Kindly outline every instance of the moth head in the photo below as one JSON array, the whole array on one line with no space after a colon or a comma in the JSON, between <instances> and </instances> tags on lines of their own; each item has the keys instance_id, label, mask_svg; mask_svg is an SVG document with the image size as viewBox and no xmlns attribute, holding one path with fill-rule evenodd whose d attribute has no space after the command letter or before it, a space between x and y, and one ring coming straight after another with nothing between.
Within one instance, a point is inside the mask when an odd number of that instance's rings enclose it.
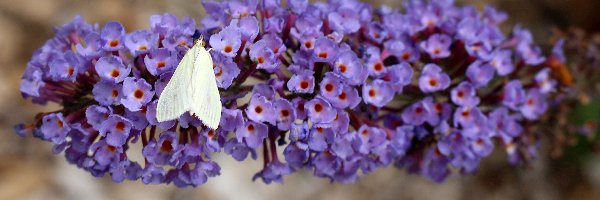
<instances>
[{"instance_id":1,"label":"moth head","mask_svg":"<svg viewBox=\"0 0 600 200\"><path fill-rule=\"evenodd\" d=\"M205 46L205 42L203 40L203 35L199 35L201 36L196 40L195 39L194 45L201 45L203 47Z\"/></svg>"}]
</instances>

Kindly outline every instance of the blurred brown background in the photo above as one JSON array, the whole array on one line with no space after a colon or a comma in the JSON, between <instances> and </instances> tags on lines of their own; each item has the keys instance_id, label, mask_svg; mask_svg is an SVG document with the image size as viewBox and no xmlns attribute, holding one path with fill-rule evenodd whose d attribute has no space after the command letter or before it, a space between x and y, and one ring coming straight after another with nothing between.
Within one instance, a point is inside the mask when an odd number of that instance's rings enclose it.
<instances>
[{"instance_id":1,"label":"blurred brown background","mask_svg":"<svg viewBox=\"0 0 600 200\"><path fill-rule=\"evenodd\" d=\"M199 0L153 1L134 0L112 1L88 0L84 1L66 0L45 1L31 0L0 0L0 131L3 135L0 141L0 200L7 199L304 199L541 199L600 199L600 157L589 157L583 162L560 161L549 159L547 146L541 149L540 158L529 167L519 168L507 166L502 152L498 151L483 162L479 172L472 176L453 175L443 184L432 183L421 178L391 167L363 177L359 182L349 185L333 184L324 179L316 178L307 172L300 172L285 178L285 184L266 185L261 182L252 182L251 177L260 167L259 161L246 161L240 164L225 156L218 156L217 160L222 166L222 176L210 179L206 185L195 189L178 189L173 186L147 186L137 182L115 184L107 178L95 178L85 172L67 164L62 155L53 155L49 144L30 137L23 139L13 134L12 125L21 122L29 122L38 111L52 110L53 106L38 106L22 99L18 90L19 79L32 52L53 36L52 27L68 22L77 14L81 14L86 21L102 24L114 19L122 22L128 31L148 27L148 16L157 13L170 12L178 16L191 16L199 22L203 9ZM600 26L600 17L593 14L600 9L600 1L594 0L461 0L461 4L474 4L480 9L488 2L509 13L509 25L520 24L532 29L537 40L543 42L550 37L551 26L565 27L576 24L588 30L598 30ZM397 8L400 1L388 0L373 0L374 5L386 4Z\"/></svg>"}]
</instances>

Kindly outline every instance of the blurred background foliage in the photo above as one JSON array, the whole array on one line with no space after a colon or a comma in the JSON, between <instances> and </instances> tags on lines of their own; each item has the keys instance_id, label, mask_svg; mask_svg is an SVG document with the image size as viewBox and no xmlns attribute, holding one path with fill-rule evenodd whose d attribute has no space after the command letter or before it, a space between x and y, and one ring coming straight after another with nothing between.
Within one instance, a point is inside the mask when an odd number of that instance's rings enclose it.
<instances>
[{"instance_id":1,"label":"blurred background foliage","mask_svg":"<svg viewBox=\"0 0 600 200\"><path fill-rule=\"evenodd\" d=\"M40 1L36 0L1 0L0 8L0 130L3 135L0 145L0 199L283 199L450 199L600 199L600 141L598 127L600 120L600 87L598 79L600 72L600 36L594 33L600 30L600 17L596 14L600 7L600 0L456 0L460 4L471 4L480 9L488 3L508 13L510 18L503 28L507 31L518 23L532 30L537 43L549 45L558 37L567 38L568 66L575 79L575 89L566 94L564 103L553 107L557 118L550 118L548 127L540 128L544 133L538 159L526 166L513 167L507 164L504 153L498 150L483 162L478 172L472 176L454 176L442 184L431 183L418 176L407 175L405 171L390 168L378 171L363 178L357 183L350 185L333 184L303 172L285 178L285 184L266 185L261 182L252 182L251 177L260 167L259 161L246 161L242 164L224 156L216 158L223 168L221 177L211 179L206 185L196 189L178 189L172 186L147 186L137 182L116 184L105 178L97 179L69 164L62 157L52 155L50 145L33 138L20 138L13 133L12 126L19 122L28 122L37 112L53 110L53 106L41 107L22 99L18 91L20 77L31 54L53 35L52 27L61 25L80 13L86 21L102 24L112 20L121 21L128 31L148 27L148 19L151 14L169 12L179 16L191 16L199 22L204 13L200 0L151 1L139 0L89 0L83 1L65 0ZM402 2L395 0L370 0L375 7L384 4L397 9Z\"/></svg>"}]
</instances>

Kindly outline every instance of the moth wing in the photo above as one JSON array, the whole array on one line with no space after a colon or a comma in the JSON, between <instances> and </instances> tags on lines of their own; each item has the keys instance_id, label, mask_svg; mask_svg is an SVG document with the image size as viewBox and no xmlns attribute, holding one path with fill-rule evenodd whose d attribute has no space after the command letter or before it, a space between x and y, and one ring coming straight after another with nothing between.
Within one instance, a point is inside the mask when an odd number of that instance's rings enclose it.
<instances>
[{"instance_id":1,"label":"moth wing","mask_svg":"<svg viewBox=\"0 0 600 200\"><path fill-rule=\"evenodd\" d=\"M156 115L157 121L160 122L177 119L186 112L190 110L191 100L193 89L190 85L192 81L195 60L197 53L197 48L195 46L188 51L178 65L173 75L162 92L158 100Z\"/></svg>"},{"instance_id":2,"label":"moth wing","mask_svg":"<svg viewBox=\"0 0 600 200\"><path fill-rule=\"evenodd\" d=\"M203 47L199 47L198 51L198 55L195 60L194 67L194 73L192 79L192 85L193 91L191 109L191 113L193 113L208 127L212 129L217 129L220 121L222 105L220 100L220 96L216 82L216 79L213 68L213 61L208 51Z\"/></svg>"}]
</instances>

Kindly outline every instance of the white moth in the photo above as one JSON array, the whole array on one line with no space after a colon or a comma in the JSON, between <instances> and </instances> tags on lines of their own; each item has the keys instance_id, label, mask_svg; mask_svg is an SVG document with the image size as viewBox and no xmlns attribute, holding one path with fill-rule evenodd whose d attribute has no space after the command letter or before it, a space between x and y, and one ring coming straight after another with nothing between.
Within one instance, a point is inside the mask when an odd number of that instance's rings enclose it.
<instances>
[{"instance_id":1,"label":"white moth","mask_svg":"<svg viewBox=\"0 0 600 200\"><path fill-rule=\"evenodd\" d=\"M158 122L160 122L177 119L184 113L189 111L191 115L198 117L203 124L212 129L216 129L219 124L221 116L221 103L219 94L213 69L213 62L211 56L205 48L202 38L196 41L193 47L187 51L183 58L176 69L172 77L162 92L158 100L156 115Z\"/></svg>"}]
</instances>

